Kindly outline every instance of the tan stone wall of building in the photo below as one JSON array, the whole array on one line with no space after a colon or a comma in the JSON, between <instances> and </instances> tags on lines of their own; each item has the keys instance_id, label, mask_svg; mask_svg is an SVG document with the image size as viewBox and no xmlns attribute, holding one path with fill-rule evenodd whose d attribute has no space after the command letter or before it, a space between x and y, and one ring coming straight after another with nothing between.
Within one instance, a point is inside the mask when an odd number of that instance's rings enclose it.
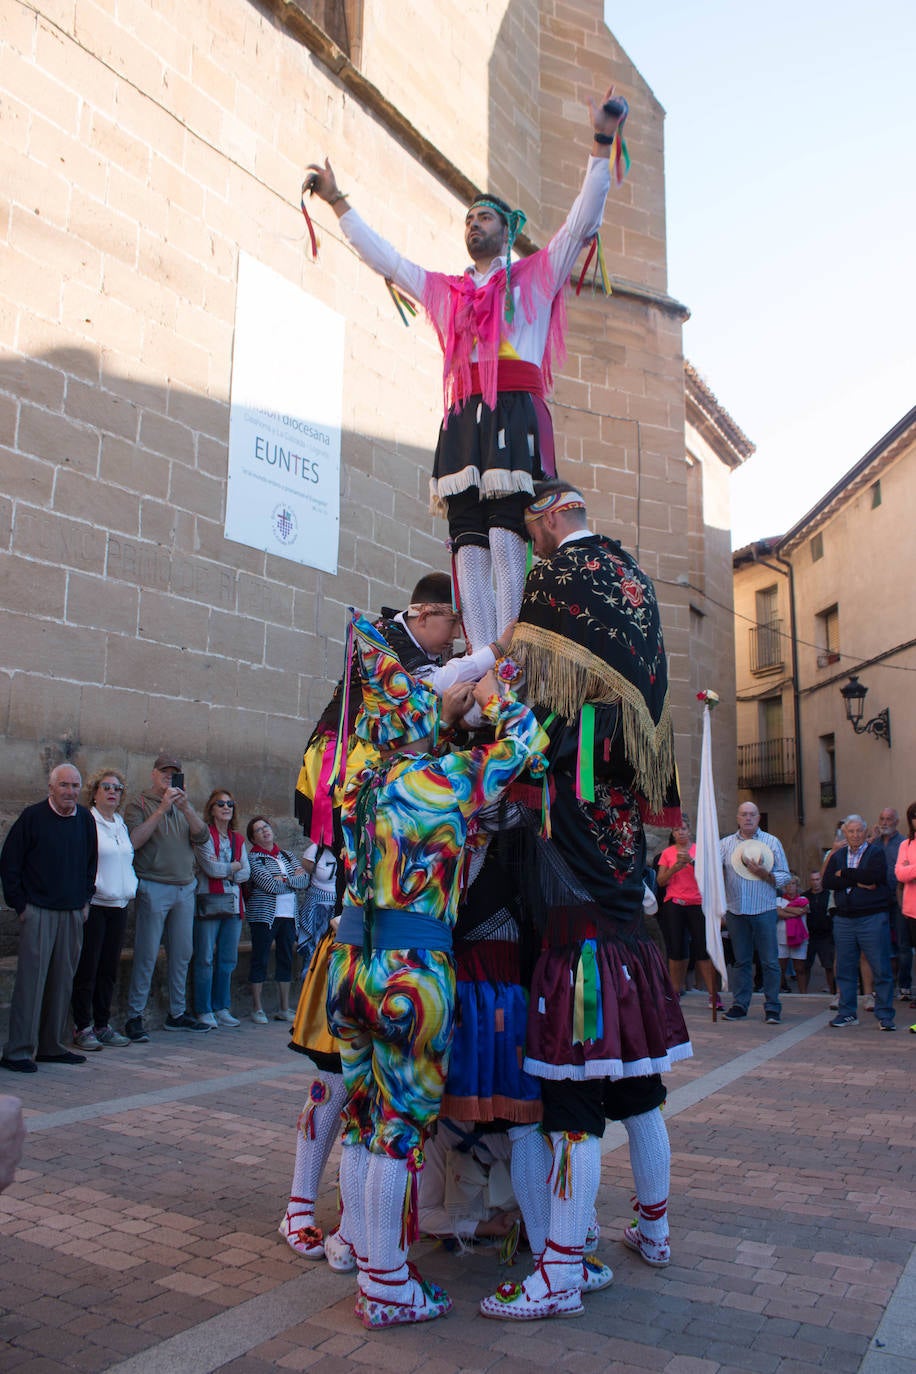
<instances>
[{"instance_id":1,"label":"tan stone wall of building","mask_svg":"<svg viewBox=\"0 0 916 1374\"><path fill-rule=\"evenodd\" d=\"M447 566L443 526L426 515L427 480L440 409L440 358L433 334L422 322L405 331L381 283L346 248L332 213L315 203L321 261L310 262L297 198L304 163L328 152L355 204L409 255L439 267L461 266L464 204L262 7L240 0L185 5L125 0L115 10L88 0L28 7L11 0L4 15L0 236L5 264L0 300L0 729L5 743L6 815L43 793L47 765L67 755L87 771L105 760L141 784L160 745L180 751L196 800L218 781L236 789L245 812L257 807L288 815L298 753L339 669L345 608L402 600L422 570ZM558 226L579 185L590 141L583 99L615 80L631 99L632 176L610 203L604 232L611 271L648 288L666 287L662 110L603 25L600 0L510 0L504 5L366 6L362 69L465 174L525 205L538 242ZM689 659L689 612L678 578L688 567L681 326L677 314L621 294L608 300L586 291L570 304L569 356L557 379L555 412L562 469L584 487L598 527L622 539L658 580L671 665L682 774L690 779L696 743ZM346 316L340 571L335 578L224 540L226 442L237 256L241 248Z\"/></svg>"},{"instance_id":2,"label":"tan stone wall of building","mask_svg":"<svg viewBox=\"0 0 916 1374\"><path fill-rule=\"evenodd\" d=\"M796 794L792 786L744 789L768 815L770 828L782 838L791 862L802 873L819 862L844 815L857 811L873 823L884 806L894 806L902 815L916 795L910 766L916 744L916 726L910 704L916 664L914 617L908 613L906 598L895 593L892 584L905 585L914 563L909 513L916 472L916 426L911 426L890 449L859 465L837 485L835 498L820 512L806 518L780 546L794 573L797 633L800 728L796 754L801 771L803 824L799 824ZM789 584L785 576L740 557L734 576L736 620L736 663L738 695L749 699L738 704L738 744L751 745L763 739L762 696L781 696L785 734L795 735L791 675ZM757 619L757 593L770 585L777 588L779 615L783 631L784 661L767 673L751 672L749 624ZM869 720L885 707L890 708L892 748L869 735L857 736L846 719L840 690L854 672L868 688L864 720ZM832 735L835 752L835 793L832 805L820 786L828 777L826 740ZM835 605L838 616L838 640L828 654L823 613ZM812 539L822 547L822 557L812 557ZM880 484L880 503L875 505L874 486ZM893 583L884 578L893 568Z\"/></svg>"},{"instance_id":3,"label":"tan stone wall of building","mask_svg":"<svg viewBox=\"0 0 916 1374\"><path fill-rule=\"evenodd\" d=\"M737 568L734 574L735 632L735 661L737 701L737 743L739 747L757 745L764 739L763 700L777 697L781 704L784 737L794 738L794 730L788 577L762 564L748 561ZM792 865L804 864L805 840L798 824L794 785L766 785L753 779L743 785L739 770L738 801L753 800L763 814L765 827L780 838ZM754 635L757 627L758 593L776 587L779 632L764 639L764 658L776 660L763 671L752 671ZM763 754L758 779L766 775L768 759ZM773 557L764 553L770 563Z\"/></svg>"}]
</instances>

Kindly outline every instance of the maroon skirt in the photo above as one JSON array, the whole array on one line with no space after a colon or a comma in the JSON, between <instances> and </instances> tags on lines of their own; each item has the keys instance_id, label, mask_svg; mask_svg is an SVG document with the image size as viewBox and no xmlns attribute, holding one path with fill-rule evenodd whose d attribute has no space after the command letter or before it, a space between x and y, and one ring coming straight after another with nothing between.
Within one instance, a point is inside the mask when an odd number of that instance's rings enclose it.
<instances>
[{"instance_id":1,"label":"maroon skirt","mask_svg":"<svg viewBox=\"0 0 916 1374\"><path fill-rule=\"evenodd\" d=\"M535 968L531 990L524 1070L535 1077L559 1080L645 1076L666 1071L673 1063L692 1056L692 1049L678 999L656 946L651 941L635 938L621 941L603 936L543 951Z\"/></svg>"}]
</instances>

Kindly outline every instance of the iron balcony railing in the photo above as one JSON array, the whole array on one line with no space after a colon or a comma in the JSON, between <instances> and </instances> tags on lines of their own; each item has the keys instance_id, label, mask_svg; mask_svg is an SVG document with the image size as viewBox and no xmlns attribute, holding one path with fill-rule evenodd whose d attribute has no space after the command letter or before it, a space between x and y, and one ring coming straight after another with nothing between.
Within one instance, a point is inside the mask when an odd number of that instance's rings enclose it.
<instances>
[{"instance_id":1,"label":"iron balcony railing","mask_svg":"<svg viewBox=\"0 0 916 1374\"><path fill-rule=\"evenodd\" d=\"M783 633L783 623L781 619L776 619L764 624L757 624L749 629L749 651L751 672L762 673L779 669L785 664L785 641Z\"/></svg>"},{"instance_id":2,"label":"iron balcony railing","mask_svg":"<svg viewBox=\"0 0 916 1374\"><path fill-rule=\"evenodd\" d=\"M782 737L738 746L738 787L752 789L761 787L791 785L796 781L795 737Z\"/></svg>"}]
</instances>

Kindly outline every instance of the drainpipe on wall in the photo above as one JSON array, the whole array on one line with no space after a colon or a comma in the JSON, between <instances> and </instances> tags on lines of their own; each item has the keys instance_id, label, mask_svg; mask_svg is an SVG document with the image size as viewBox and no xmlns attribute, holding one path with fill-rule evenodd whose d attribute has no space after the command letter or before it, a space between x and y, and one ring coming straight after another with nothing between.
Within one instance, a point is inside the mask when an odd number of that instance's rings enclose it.
<instances>
[{"instance_id":1,"label":"drainpipe on wall","mask_svg":"<svg viewBox=\"0 0 916 1374\"><path fill-rule=\"evenodd\" d=\"M796 748L796 816L799 827L803 828L805 824L801 735L800 693L799 688L797 662L797 638L794 572L792 564L778 554L774 554L775 563L759 557L754 551L755 562L787 578L789 588L790 612L791 674L793 697L793 712Z\"/></svg>"}]
</instances>

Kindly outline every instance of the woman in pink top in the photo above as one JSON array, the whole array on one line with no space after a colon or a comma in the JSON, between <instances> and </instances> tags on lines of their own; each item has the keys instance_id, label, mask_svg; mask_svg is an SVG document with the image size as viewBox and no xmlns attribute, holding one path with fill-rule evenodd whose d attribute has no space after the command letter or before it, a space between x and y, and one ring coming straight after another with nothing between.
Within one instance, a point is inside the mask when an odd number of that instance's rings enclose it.
<instances>
[{"instance_id":1,"label":"woman in pink top","mask_svg":"<svg viewBox=\"0 0 916 1374\"><path fill-rule=\"evenodd\" d=\"M908 928L911 943L916 947L916 801L907 807L906 816L908 827L908 835L899 847L895 867L895 876L902 889L900 908L903 914L911 922ZM916 1008L916 996L909 1004L911 1008ZM916 1024L909 1026L910 1032L916 1034Z\"/></svg>"},{"instance_id":2,"label":"woman in pink top","mask_svg":"<svg viewBox=\"0 0 916 1374\"><path fill-rule=\"evenodd\" d=\"M689 931L691 952L694 956L696 971L701 975L709 993L709 1006L717 992L715 971L706 949L705 918L702 908L702 897L695 878L694 865L696 846L692 844L689 826L682 824L671 832L672 844L661 853L657 878L663 897L659 918L668 958L669 973L674 986L679 992L683 990L688 961L685 938Z\"/></svg>"},{"instance_id":3,"label":"woman in pink top","mask_svg":"<svg viewBox=\"0 0 916 1374\"><path fill-rule=\"evenodd\" d=\"M895 869L896 880L903 885L901 909L905 916L915 923L910 929L911 940L916 939L916 801L907 808L908 837L899 846Z\"/></svg>"}]
</instances>

